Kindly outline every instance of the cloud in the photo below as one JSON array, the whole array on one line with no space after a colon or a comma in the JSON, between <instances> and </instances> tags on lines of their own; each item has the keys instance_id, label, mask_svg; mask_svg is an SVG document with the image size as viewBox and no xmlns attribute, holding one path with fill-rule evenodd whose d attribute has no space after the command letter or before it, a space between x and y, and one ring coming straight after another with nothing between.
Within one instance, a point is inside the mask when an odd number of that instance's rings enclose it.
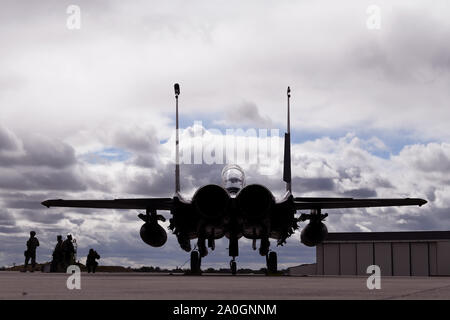
<instances>
[{"instance_id":1,"label":"cloud","mask_svg":"<svg viewBox=\"0 0 450 320\"><path fill-rule=\"evenodd\" d=\"M356 227L360 228L361 232L371 232L371 230L367 227L361 224L355 224Z\"/></svg>"},{"instance_id":2,"label":"cloud","mask_svg":"<svg viewBox=\"0 0 450 320\"><path fill-rule=\"evenodd\" d=\"M5 170L4 168L0 168L0 172L2 176L2 180L0 182L0 189L15 190L36 190L38 191L43 189L52 190L61 190L82 191L86 189L86 185L82 181L73 171L67 170L59 170L55 171L51 170L43 170L39 171L35 170Z\"/></svg>"},{"instance_id":3,"label":"cloud","mask_svg":"<svg viewBox=\"0 0 450 320\"><path fill-rule=\"evenodd\" d=\"M4 209L0 209L0 225L5 227L15 226L16 223L14 217L8 210Z\"/></svg>"},{"instance_id":4,"label":"cloud","mask_svg":"<svg viewBox=\"0 0 450 320\"><path fill-rule=\"evenodd\" d=\"M73 165L75 162L75 156L74 149L61 141L44 136L38 135L30 135L20 140L10 131L5 128L0 127L0 164L2 167L25 166L45 166L58 169L67 167Z\"/></svg>"},{"instance_id":5,"label":"cloud","mask_svg":"<svg viewBox=\"0 0 450 320\"><path fill-rule=\"evenodd\" d=\"M3 205L8 208L15 209L41 209L41 205L42 199L49 197L52 192L46 193L39 192L37 193L28 194L25 192L3 192L5 193L0 193L0 197L3 201Z\"/></svg>"},{"instance_id":6,"label":"cloud","mask_svg":"<svg viewBox=\"0 0 450 320\"><path fill-rule=\"evenodd\" d=\"M379 2L383 14L381 30L366 29L366 5L355 1L337 5L284 1L269 3L216 2L206 5L197 1L187 4L181 0L169 3L111 1L106 4L93 1L81 1L82 30L70 31L65 27L66 4L58 1L28 2L7 1L1 4L0 100L1 110L0 139L1 264L23 261L24 245L31 227L37 230L41 241L39 260L49 259L56 234L77 233L82 257L91 245L100 251L102 262L177 266L187 259L172 236L163 250L149 248L138 237L140 223L134 210L42 209L39 202L48 198L93 198L104 199L139 196L171 196L174 189L173 142L174 113L173 82L181 83L180 107L181 127L191 129L185 119L213 119L210 124L284 128L286 113L286 86L291 86L292 169L295 194L299 196L424 197L430 202L424 207L330 210L327 220L330 231L380 231L449 229L450 225L449 153L450 81L448 5L445 0L431 3L400 1ZM221 165L181 165L183 192L190 196L200 185L220 182ZM275 169L272 175L263 175L259 165L246 165L247 183L264 183L278 196L285 192L280 159L269 164ZM284 265L313 261L314 250L300 246L297 232L279 252L279 262ZM242 240L241 265L264 266L264 260L251 250L248 242ZM224 266L228 260L226 241L220 241L216 252L205 259L205 265ZM89 162L82 156L99 153L105 161ZM218 141L213 137L203 143L208 146ZM104 152L117 151L112 159ZM182 148L190 147L181 139Z\"/></svg>"},{"instance_id":7,"label":"cloud","mask_svg":"<svg viewBox=\"0 0 450 320\"><path fill-rule=\"evenodd\" d=\"M16 210L16 220L26 228L38 224L42 240L52 244L55 234L76 233L80 247L80 258L91 247L95 247L105 258L106 263L121 262L133 265L151 265L179 266L186 255L179 250L175 237L169 235L169 241L163 250L150 249L139 239L138 232L141 222L135 218L136 212L101 210L89 209L84 213L77 209L40 209L33 207L33 199L44 197L43 193L28 195L23 192L11 192L2 194L3 201L10 210ZM409 154L401 152L391 159L381 159L362 150L364 144L354 144L353 140L341 138L330 143L340 145L336 150L327 148L331 141L327 139L315 141L310 153L302 149L311 145L312 141L294 145L293 168L312 168L313 159L327 159L314 168L327 168L322 170L294 171L294 187L297 194L330 195L339 196L339 190L345 190L343 194L358 197L371 197L388 188L391 195L408 193L412 190L409 183L397 185L397 175L409 170L398 171L395 165L409 158ZM436 210L425 206L424 208L401 210L395 208L383 209L361 209L337 210L329 213L328 224L331 231L352 231L371 230L376 231L422 229L450 226L450 221L443 213L438 215L430 214ZM112 184L120 184L125 191L135 194L170 196L173 184L173 164L168 162L155 168L139 168L131 175L113 177ZM186 165L182 167L183 181L183 191L189 194L204 183L220 183L221 165ZM285 247L277 248L281 265L296 265L300 260L307 262L313 260L313 251L300 246L297 240L298 235L294 235ZM249 183L265 183L274 193L282 191L281 176L261 176L250 166ZM259 256L251 251L248 241L241 241L241 266L264 266ZM223 266L223 259L227 258L226 241L222 240L218 242L218 249L205 259L205 266ZM374 185L376 189L369 189L364 185L372 185L371 181L382 181ZM109 165L96 166L108 171ZM409 185L409 189L401 190L401 185ZM362 154L363 158L354 157L354 154ZM92 198L99 197L92 192ZM413 175L406 179L415 179ZM150 258L145 252L151 252ZM346 166L353 169L346 171ZM76 192L71 197L77 198ZM82 218L76 213L84 214ZM54 232L50 232L52 224ZM12 254L11 247L7 251ZM169 255L176 255L169 259Z\"/></svg>"},{"instance_id":8,"label":"cloud","mask_svg":"<svg viewBox=\"0 0 450 320\"><path fill-rule=\"evenodd\" d=\"M19 141L17 141L17 139L10 131L5 128L1 126L0 127L0 150L2 153L6 151L16 151L19 147Z\"/></svg>"},{"instance_id":9,"label":"cloud","mask_svg":"<svg viewBox=\"0 0 450 320\"><path fill-rule=\"evenodd\" d=\"M62 220L65 219L65 215L62 213L48 211L40 210L35 210L23 209L25 210L20 210L16 211L17 213L18 219L22 219L27 220L31 223L33 224L40 223L48 225L55 225Z\"/></svg>"},{"instance_id":10,"label":"cloud","mask_svg":"<svg viewBox=\"0 0 450 320\"><path fill-rule=\"evenodd\" d=\"M242 126L246 127L250 126L254 126L257 128L273 128L274 124L268 116L263 116L261 115L257 105L255 103L246 101L234 107L226 108L223 120L216 120L215 123L222 125L234 127L238 126Z\"/></svg>"},{"instance_id":11,"label":"cloud","mask_svg":"<svg viewBox=\"0 0 450 320\"><path fill-rule=\"evenodd\" d=\"M153 153L156 152L159 146L159 141L155 130L153 127L144 129L138 127L138 128L129 127L122 130L115 132L113 140L115 145L132 151L139 152Z\"/></svg>"},{"instance_id":12,"label":"cloud","mask_svg":"<svg viewBox=\"0 0 450 320\"><path fill-rule=\"evenodd\" d=\"M431 143L426 145L415 145L407 146L400 152L399 156L408 166L426 173L446 173L450 171L450 143Z\"/></svg>"},{"instance_id":13,"label":"cloud","mask_svg":"<svg viewBox=\"0 0 450 320\"><path fill-rule=\"evenodd\" d=\"M372 189L364 188L360 188L358 189L354 189L345 191L343 194L347 196L359 198L365 198L376 197L377 195L376 191Z\"/></svg>"},{"instance_id":14,"label":"cloud","mask_svg":"<svg viewBox=\"0 0 450 320\"><path fill-rule=\"evenodd\" d=\"M335 191L335 184L333 178L324 178L320 177L312 178L301 178L295 177L292 179L292 183L296 192L302 193L306 192L323 191Z\"/></svg>"},{"instance_id":15,"label":"cloud","mask_svg":"<svg viewBox=\"0 0 450 320\"><path fill-rule=\"evenodd\" d=\"M16 167L5 167L3 177L10 178L2 180L6 190L0 194L6 212L0 233L5 235L24 234L35 228L46 246L40 249L44 257L49 257L56 234L74 233L80 245L80 258L84 255L90 247L94 247L111 263L120 261L133 265L141 264L175 266L186 256L177 245L175 237L169 235L169 240L163 251L149 248L139 239L138 232L141 222L136 218L137 212L122 210L68 209L45 209L38 203L47 198L114 198L119 196L171 196L173 189L173 163L166 156L166 148L173 148L171 139L156 148L155 158L166 160L157 162L154 167L142 167L131 161L89 165L83 162L77 162L72 176L66 180L67 169L53 170L51 175L45 170L45 179L33 172L26 172L17 179L10 173L17 174ZM444 214L450 206L447 200L450 193L441 180L433 181L429 177L420 186L414 182L418 175L425 178L428 172L421 170L420 164L446 153L447 144L431 144L406 146L398 155L385 159L365 151L368 142L353 135L347 135L338 139L324 138L293 145L293 184L295 195L371 197L422 196L432 193L429 204L422 208L351 209L332 210L328 219L329 231L383 231L432 229L450 227L450 219ZM222 164L206 165L185 165L181 167L183 192L190 197L198 187L208 183L220 184ZM279 260L281 265L293 265L301 259L305 262L312 261L314 252L299 245L296 233L285 247L276 249L280 255ZM277 195L282 195L284 187L280 172L270 176L260 176L257 166L247 166L248 183L261 183L266 185ZM205 259L205 266L221 266L227 257L226 240L220 240L216 251ZM242 266L264 266L258 255L250 251L250 244L243 240L240 261ZM94 182L105 174L113 192L100 190ZM7 258L16 257L15 246L6 247ZM73 177L83 187L78 189L70 181ZM149 139L142 135L143 143ZM88 172L96 172L97 176L92 175ZM146 252L151 252L151 257L147 256ZM121 147L127 148L125 142ZM8 181L16 184L8 185ZM411 156L419 157L420 161Z\"/></svg>"}]
</instances>

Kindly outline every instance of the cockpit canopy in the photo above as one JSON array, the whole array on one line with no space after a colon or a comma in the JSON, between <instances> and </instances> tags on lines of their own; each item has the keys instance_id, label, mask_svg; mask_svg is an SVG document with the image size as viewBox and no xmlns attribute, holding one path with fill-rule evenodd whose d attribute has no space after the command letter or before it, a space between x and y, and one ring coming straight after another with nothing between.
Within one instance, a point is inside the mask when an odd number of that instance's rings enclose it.
<instances>
[{"instance_id":1,"label":"cockpit canopy","mask_svg":"<svg viewBox=\"0 0 450 320\"><path fill-rule=\"evenodd\" d=\"M222 180L224 188L228 190L228 191L232 193L236 193L245 186L245 174L243 170L240 166L234 164L232 165L226 165L222 171Z\"/></svg>"}]
</instances>

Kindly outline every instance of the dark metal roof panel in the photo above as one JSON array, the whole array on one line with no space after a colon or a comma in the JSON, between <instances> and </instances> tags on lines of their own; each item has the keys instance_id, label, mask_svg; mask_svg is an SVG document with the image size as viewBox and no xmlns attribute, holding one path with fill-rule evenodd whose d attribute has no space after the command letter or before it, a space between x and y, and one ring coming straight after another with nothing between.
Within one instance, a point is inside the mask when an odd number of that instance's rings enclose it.
<instances>
[{"instance_id":1,"label":"dark metal roof panel","mask_svg":"<svg viewBox=\"0 0 450 320\"><path fill-rule=\"evenodd\" d=\"M329 233L327 237L324 242L355 241L412 241L435 240L450 240L450 231L410 231L406 232L361 232Z\"/></svg>"}]
</instances>

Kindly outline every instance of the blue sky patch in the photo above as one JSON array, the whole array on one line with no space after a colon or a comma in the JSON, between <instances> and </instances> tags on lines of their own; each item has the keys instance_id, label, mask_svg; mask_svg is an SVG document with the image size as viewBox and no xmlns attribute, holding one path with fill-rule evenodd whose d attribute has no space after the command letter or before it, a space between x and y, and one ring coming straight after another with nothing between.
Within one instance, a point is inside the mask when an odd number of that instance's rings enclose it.
<instances>
[{"instance_id":1,"label":"blue sky patch","mask_svg":"<svg viewBox=\"0 0 450 320\"><path fill-rule=\"evenodd\" d=\"M101 150L85 154L81 156L83 160L91 164L98 164L110 162L123 162L127 160L131 157L131 153L123 149L111 147L109 147Z\"/></svg>"}]
</instances>

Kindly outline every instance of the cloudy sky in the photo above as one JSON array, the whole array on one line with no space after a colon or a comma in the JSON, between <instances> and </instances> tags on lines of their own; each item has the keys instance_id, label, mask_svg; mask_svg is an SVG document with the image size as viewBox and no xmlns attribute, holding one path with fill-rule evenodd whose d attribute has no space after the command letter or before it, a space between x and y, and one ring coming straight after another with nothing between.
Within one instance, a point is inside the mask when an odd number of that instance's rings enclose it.
<instances>
[{"instance_id":1,"label":"cloudy sky","mask_svg":"<svg viewBox=\"0 0 450 320\"><path fill-rule=\"evenodd\" d=\"M199 120L206 134L205 145L221 140L216 130L243 128L280 129L280 138L285 128L286 86L292 88L293 188L296 195L374 197L421 197L430 201L425 207L329 210L328 226L330 231L450 230L450 6L447 1L347 1L338 5L323 1L76 1L3 1L0 8L0 265L22 263L28 232L33 229L42 243L38 251L38 262L49 261L57 234L73 233L79 244L79 253L83 258L91 247L99 250L102 264L181 266L188 258L171 235L163 250L148 247L140 240L138 232L141 223L135 211L45 208L39 202L51 198L108 198L154 196L172 196L174 188L173 174L174 82L181 83L180 110L182 128L189 132ZM197 187L210 182L220 183L221 164L186 165L182 166L182 191L189 197ZM278 252L281 268L315 260L314 250L301 246L296 233ZM281 162L274 161L270 175L257 165L246 165L248 183L265 183L277 197L282 195ZM251 250L250 241L241 241L240 267L264 267L264 259ZM224 267L228 266L227 243L220 240L215 252L204 259L203 266ZM80 29L70 29L72 14L66 11L71 4L80 7ZM182 148L187 149L192 141L182 138Z\"/></svg>"}]
</instances>

